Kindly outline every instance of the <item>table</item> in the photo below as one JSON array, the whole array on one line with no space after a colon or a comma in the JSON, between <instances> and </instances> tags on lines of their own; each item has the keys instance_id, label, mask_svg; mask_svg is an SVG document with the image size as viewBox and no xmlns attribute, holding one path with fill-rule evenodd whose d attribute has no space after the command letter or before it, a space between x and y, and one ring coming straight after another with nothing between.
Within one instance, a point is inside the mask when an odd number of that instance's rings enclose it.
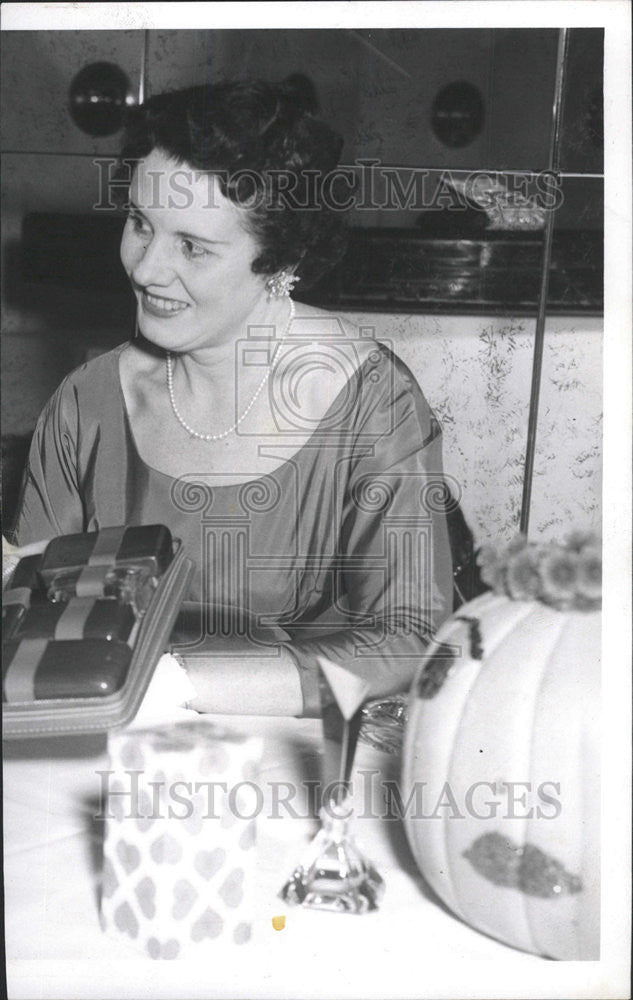
<instances>
[{"instance_id":1,"label":"table","mask_svg":"<svg viewBox=\"0 0 633 1000\"><path fill-rule=\"evenodd\" d=\"M469 928L444 908L424 882L409 851L401 823L365 817L356 819L355 838L386 880L386 894L379 910L359 917L289 908L277 895L282 884L302 855L316 827L309 818L271 818L267 809L259 819L257 900L253 942L239 949L217 948L211 941L201 963L143 960L124 942L103 935L98 922L97 896L103 823L94 819L100 782L97 772L107 766L105 736L5 742L4 783L4 822L6 945L10 1000L42 998L192 998L433 997L536 995L534 981L557 964L509 948ZM221 722L239 731L264 736L261 782L265 784L319 776L319 723L313 720L234 717ZM379 770L381 777L396 777L397 759L361 744L356 763L355 788L361 771ZM284 931L274 931L271 917L284 913L287 919Z\"/></svg>"}]
</instances>

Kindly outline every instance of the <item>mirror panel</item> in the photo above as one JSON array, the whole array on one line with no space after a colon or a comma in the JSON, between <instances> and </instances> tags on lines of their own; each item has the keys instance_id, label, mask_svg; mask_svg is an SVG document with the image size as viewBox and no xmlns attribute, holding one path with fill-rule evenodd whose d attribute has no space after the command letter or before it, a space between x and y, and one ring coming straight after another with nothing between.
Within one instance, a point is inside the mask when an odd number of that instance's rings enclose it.
<instances>
[{"instance_id":1,"label":"mirror panel","mask_svg":"<svg viewBox=\"0 0 633 1000\"><path fill-rule=\"evenodd\" d=\"M563 171L602 174L604 169L603 66L604 29L574 29L569 32L561 139L561 167Z\"/></svg>"}]
</instances>

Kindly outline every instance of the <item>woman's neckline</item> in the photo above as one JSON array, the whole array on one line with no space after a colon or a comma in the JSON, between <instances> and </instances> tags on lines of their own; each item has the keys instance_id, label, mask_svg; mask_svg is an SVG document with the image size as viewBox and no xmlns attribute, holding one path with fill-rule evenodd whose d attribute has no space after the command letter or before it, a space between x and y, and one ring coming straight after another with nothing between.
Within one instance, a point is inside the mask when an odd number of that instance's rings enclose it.
<instances>
[{"instance_id":1,"label":"woman's neckline","mask_svg":"<svg viewBox=\"0 0 633 1000\"><path fill-rule=\"evenodd\" d=\"M347 392L353 379L364 379L364 369L369 362L370 358L365 358L343 385L319 420L317 425L307 439L302 443L292 455L282 461L268 472L257 477L237 482L219 484L215 489L237 489L260 482L279 472L287 466L295 463L299 455L308 448L314 449L314 439L321 433L320 428L337 405L343 394ZM171 483L179 481L182 477L176 477L162 471L148 464L141 455L137 445L128 410L123 389L120 367L120 359L121 355L130 342L126 341L114 349L115 373L120 401L129 438L138 462L153 475L159 476ZM375 346L380 350L384 358L384 352L383 346L379 341L374 341Z\"/></svg>"}]
</instances>

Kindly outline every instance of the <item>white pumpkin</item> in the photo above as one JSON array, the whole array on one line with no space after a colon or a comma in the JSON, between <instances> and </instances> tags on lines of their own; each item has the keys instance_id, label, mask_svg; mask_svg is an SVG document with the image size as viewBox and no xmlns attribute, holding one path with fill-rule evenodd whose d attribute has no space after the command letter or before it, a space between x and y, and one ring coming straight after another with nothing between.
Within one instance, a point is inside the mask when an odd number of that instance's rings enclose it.
<instances>
[{"instance_id":1,"label":"white pumpkin","mask_svg":"<svg viewBox=\"0 0 633 1000\"><path fill-rule=\"evenodd\" d=\"M442 628L413 686L403 752L402 794L408 838L422 874L441 899L461 918L480 930L515 947L557 959L595 959L599 958L600 880L599 819L600 612L562 612L535 601L515 601L489 592L464 606ZM414 791L417 782L425 804L416 810ZM460 652L446 659L448 643Z\"/></svg>"}]
</instances>

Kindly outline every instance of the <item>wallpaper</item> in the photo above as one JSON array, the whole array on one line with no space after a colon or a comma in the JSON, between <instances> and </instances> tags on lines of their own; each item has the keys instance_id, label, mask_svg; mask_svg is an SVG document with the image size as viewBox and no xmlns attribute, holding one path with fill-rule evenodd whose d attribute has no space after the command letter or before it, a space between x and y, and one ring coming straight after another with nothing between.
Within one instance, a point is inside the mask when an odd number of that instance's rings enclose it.
<instances>
[{"instance_id":1,"label":"wallpaper","mask_svg":"<svg viewBox=\"0 0 633 1000\"><path fill-rule=\"evenodd\" d=\"M444 467L454 490L461 492L462 509L477 542L507 540L519 529L533 353L534 321L530 319L353 314L352 318L362 326L371 327L410 367L444 430ZM531 537L559 538L572 527L599 527L601 514L602 320L595 318L569 319L558 317L547 321L529 531Z\"/></svg>"}]
</instances>

